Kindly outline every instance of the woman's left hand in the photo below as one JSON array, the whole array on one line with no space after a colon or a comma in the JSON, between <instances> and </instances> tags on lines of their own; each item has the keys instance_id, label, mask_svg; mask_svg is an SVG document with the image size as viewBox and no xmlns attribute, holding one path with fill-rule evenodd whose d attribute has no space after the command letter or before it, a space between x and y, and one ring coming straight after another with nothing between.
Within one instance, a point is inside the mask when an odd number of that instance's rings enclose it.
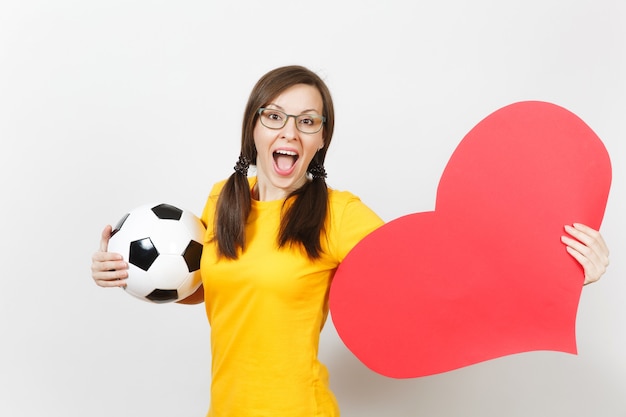
<instances>
[{"instance_id":1,"label":"woman's left hand","mask_svg":"<svg viewBox=\"0 0 626 417\"><path fill-rule=\"evenodd\" d=\"M565 230L570 236L562 236L561 241L567 245L566 249L582 266L584 270L584 285L595 282L604 274L609 264L609 251L600 233L597 231L583 224L575 223L572 226L566 225Z\"/></svg>"}]
</instances>

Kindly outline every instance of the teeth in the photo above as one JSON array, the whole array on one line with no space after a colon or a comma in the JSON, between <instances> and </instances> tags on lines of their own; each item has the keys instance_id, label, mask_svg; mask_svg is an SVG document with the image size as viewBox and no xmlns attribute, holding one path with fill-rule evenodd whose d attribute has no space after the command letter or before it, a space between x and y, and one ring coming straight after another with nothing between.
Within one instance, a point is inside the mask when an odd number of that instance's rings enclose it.
<instances>
[{"instance_id":1,"label":"teeth","mask_svg":"<svg viewBox=\"0 0 626 417\"><path fill-rule=\"evenodd\" d=\"M293 151L282 150L278 150L274 153L281 154L291 156L297 156L297 153Z\"/></svg>"}]
</instances>

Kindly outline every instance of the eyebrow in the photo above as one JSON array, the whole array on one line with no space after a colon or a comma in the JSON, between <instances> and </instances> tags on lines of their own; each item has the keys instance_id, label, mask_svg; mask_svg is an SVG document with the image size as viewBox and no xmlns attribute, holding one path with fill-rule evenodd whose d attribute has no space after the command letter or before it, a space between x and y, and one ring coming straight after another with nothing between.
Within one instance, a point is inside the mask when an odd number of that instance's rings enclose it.
<instances>
[{"instance_id":1,"label":"eyebrow","mask_svg":"<svg viewBox=\"0 0 626 417\"><path fill-rule=\"evenodd\" d=\"M310 114L312 113L320 116L321 112L318 112L316 109L313 108L309 109L304 110L298 114ZM286 113L284 108L283 108L280 106L273 103L268 103L266 107L269 106L273 106L282 111Z\"/></svg>"}]
</instances>

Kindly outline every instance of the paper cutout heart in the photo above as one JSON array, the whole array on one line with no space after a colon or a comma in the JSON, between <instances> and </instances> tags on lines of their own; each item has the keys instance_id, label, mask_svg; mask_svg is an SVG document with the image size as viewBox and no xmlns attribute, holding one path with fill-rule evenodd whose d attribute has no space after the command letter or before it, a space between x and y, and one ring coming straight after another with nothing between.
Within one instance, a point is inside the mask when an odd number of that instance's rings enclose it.
<instances>
[{"instance_id":1,"label":"paper cutout heart","mask_svg":"<svg viewBox=\"0 0 626 417\"><path fill-rule=\"evenodd\" d=\"M559 106L544 102L531 101L512 104L492 113L469 132L456 149L447 165L439 183L435 211L411 214L389 222L363 239L348 255L336 272L330 294L331 317L342 341L366 366L383 375L398 378L419 377L448 371L498 357L527 351L546 350L576 353L575 320L583 279L582 268L566 251L560 240L564 225L580 222L599 230L606 204L611 180L610 161L604 145L592 130L577 116Z\"/></svg>"}]
</instances>

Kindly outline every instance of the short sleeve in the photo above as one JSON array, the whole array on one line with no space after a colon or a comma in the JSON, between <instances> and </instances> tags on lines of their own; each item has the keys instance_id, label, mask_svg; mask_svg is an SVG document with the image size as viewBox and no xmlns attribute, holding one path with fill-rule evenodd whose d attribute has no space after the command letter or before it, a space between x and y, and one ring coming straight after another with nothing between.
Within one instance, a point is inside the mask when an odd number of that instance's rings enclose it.
<instances>
[{"instance_id":1,"label":"short sleeve","mask_svg":"<svg viewBox=\"0 0 626 417\"><path fill-rule=\"evenodd\" d=\"M330 229L327 231L329 240L329 249L336 259L341 262L353 248L357 244L366 236L384 223L382 219L356 196L349 192L332 190L330 202Z\"/></svg>"},{"instance_id":2,"label":"short sleeve","mask_svg":"<svg viewBox=\"0 0 626 417\"><path fill-rule=\"evenodd\" d=\"M209 240L213 236L214 230L214 221L216 213L217 202L221 191L224 186L225 181L220 181L213 186L206 201L201 217L201 221L205 226L207 230L205 238L205 241Z\"/></svg>"}]
</instances>

